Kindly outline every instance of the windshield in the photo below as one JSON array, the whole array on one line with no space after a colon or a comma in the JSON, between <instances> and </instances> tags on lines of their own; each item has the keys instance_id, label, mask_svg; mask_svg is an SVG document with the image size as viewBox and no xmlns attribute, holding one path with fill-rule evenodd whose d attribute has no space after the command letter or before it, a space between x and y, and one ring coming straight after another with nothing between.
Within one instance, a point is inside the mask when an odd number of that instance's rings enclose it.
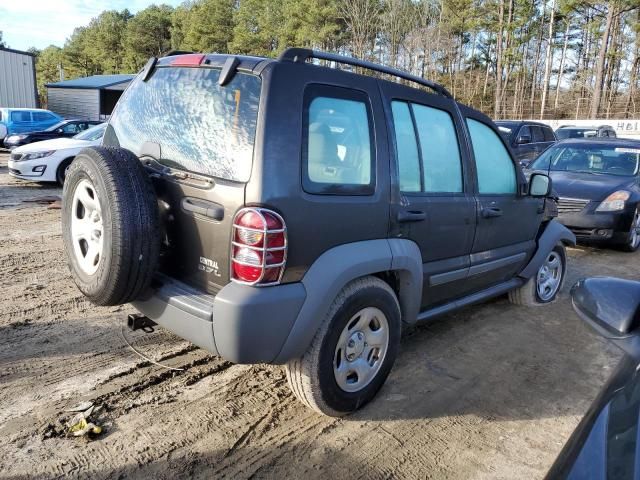
<instances>
[{"instance_id":1,"label":"windshield","mask_svg":"<svg viewBox=\"0 0 640 480\"><path fill-rule=\"evenodd\" d=\"M551 147L533 162L530 168L536 170L565 171L626 176L636 175L639 169L640 159L640 148L621 147L613 145L595 145L588 142L583 145L559 145Z\"/></svg>"},{"instance_id":2,"label":"windshield","mask_svg":"<svg viewBox=\"0 0 640 480\"><path fill-rule=\"evenodd\" d=\"M99 139L103 136L106 129L107 123L103 123L96 126L90 128L78 134L73 137L74 139L90 141L94 141Z\"/></svg>"},{"instance_id":3,"label":"windshield","mask_svg":"<svg viewBox=\"0 0 640 480\"><path fill-rule=\"evenodd\" d=\"M242 182L249 181L251 170L261 84L257 76L238 72L226 86L220 86L218 80L220 69L209 68L161 67L145 82L138 78L132 83L119 102L110 120L107 135L111 144L113 134L120 146L140 155L146 142L159 144L162 158L156 160L169 167Z\"/></svg>"},{"instance_id":4,"label":"windshield","mask_svg":"<svg viewBox=\"0 0 640 480\"><path fill-rule=\"evenodd\" d=\"M559 129L555 132L558 139L560 140L570 138L582 138L597 137L597 130L591 129L580 129L572 128L570 129Z\"/></svg>"},{"instance_id":5,"label":"windshield","mask_svg":"<svg viewBox=\"0 0 640 480\"><path fill-rule=\"evenodd\" d=\"M45 131L50 132L54 131L59 128L64 126L68 122L64 121L61 121L46 129Z\"/></svg>"}]
</instances>

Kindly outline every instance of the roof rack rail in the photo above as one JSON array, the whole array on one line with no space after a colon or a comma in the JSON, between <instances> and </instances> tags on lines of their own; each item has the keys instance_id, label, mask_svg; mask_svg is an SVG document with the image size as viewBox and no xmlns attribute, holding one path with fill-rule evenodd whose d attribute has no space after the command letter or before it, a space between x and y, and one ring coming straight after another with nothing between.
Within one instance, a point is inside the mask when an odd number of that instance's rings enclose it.
<instances>
[{"instance_id":1,"label":"roof rack rail","mask_svg":"<svg viewBox=\"0 0 640 480\"><path fill-rule=\"evenodd\" d=\"M288 48L281 53L277 61L288 61L296 63L303 63L312 58L331 61L344 64L361 67L370 70L381 72L425 86L448 98L454 98L444 86L398 69L393 68L367 61L331 53L301 48Z\"/></svg>"}]
</instances>

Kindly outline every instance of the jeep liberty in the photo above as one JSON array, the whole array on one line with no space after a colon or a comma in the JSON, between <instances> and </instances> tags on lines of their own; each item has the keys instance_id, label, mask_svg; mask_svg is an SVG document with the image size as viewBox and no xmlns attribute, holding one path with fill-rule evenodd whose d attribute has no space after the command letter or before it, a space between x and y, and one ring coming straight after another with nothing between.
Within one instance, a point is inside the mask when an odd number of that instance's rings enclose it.
<instances>
[{"instance_id":1,"label":"jeep liberty","mask_svg":"<svg viewBox=\"0 0 640 480\"><path fill-rule=\"evenodd\" d=\"M404 72L368 62L294 47L275 59L228 55L181 54L150 60L124 93L109 121L102 146L84 149L69 167L63 193L62 226L66 253L75 284L96 305L132 304L142 315L197 345L232 362L283 364L292 391L304 404L324 414L336 416L355 411L373 398L390 372L398 352L402 326L428 320L455 309L506 293L514 304L537 305L552 302L561 287L566 271L565 244L575 244L574 235L548 215L545 207L551 187L548 176L534 173L528 182L492 121L486 115L456 102L444 87Z\"/></svg>"}]
</instances>

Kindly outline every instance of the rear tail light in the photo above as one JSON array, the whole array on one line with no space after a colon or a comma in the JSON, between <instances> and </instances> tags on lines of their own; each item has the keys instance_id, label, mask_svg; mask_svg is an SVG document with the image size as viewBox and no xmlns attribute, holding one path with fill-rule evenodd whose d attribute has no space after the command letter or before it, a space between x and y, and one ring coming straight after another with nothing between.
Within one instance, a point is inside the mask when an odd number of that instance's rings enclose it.
<instances>
[{"instance_id":1,"label":"rear tail light","mask_svg":"<svg viewBox=\"0 0 640 480\"><path fill-rule=\"evenodd\" d=\"M198 66L205 60L206 56L205 54L181 54L183 55L178 55L173 58L170 62L170 66Z\"/></svg>"},{"instance_id":2,"label":"rear tail light","mask_svg":"<svg viewBox=\"0 0 640 480\"><path fill-rule=\"evenodd\" d=\"M251 207L241 209L234 218L233 223L231 255L231 279L238 283L261 286L275 285L280 283L285 267L287 255L287 244L286 227L283 219L279 214L264 208Z\"/></svg>"}]
</instances>

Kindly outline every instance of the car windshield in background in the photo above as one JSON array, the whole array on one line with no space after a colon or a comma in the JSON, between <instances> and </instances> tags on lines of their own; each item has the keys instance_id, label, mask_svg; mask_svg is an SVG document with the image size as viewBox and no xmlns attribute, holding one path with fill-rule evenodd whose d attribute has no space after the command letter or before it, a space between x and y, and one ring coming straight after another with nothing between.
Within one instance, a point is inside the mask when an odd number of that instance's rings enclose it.
<instances>
[{"instance_id":1,"label":"car windshield in background","mask_svg":"<svg viewBox=\"0 0 640 480\"><path fill-rule=\"evenodd\" d=\"M571 138L584 138L597 137L597 130L593 129L561 129L556 130L556 137L560 140Z\"/></svg>"},{"instance_id":2,"label":"car windshield in background","mask_svg":"<svg viewBox=\"0 0 640 480\"><path fill-rule=\"evenodd\" d=\"M74 136L73 138L80 140L93 141L97 140L103 136L106 129L107 123L103 123L96 126L90 128Z\"/></svg>"},{"instance_id":3,"label":"car windshield in background","mask_svg":"<svg viewBox=\"0 0 640 480\"><path fill-rule=\"evenodd\" d=\"M560 145L554 146L545 151L529 168L536 170L564 171L627 176L637 175L639 169L640 161L640 148L626 147L611 145L603 145L585 144L583 145Z\"/></svg>"},{"instance_id":4,"label":"car windshield in background","mask_svg":"<svg viewBox=\"0 0 640 480\"><path fill-rule=\"evenodd\" d=\"M50 132L52 132L59 128L64 126L68 122L64 121L60 121L62 122L57 123L50 127L46 129L45 130L45 131Z\"/></svg>"},{"instance_id":5,"label":"car windshield in background","mask_svg":"<svg viewBox=\"0 0 640 480\"><path fill-rule=\"evenodd\" d=\"M260 79L254 75L239 73L225 86L218 85L219 69L205 68L161 67L144 83L139 76L124 94L110 120L107 135L115 135L120 146L140 155L144 144L148 142L159 144L162 158L156 160L169 167L245 183L250 178L261 84Z\"/></svg>"}]
</instances>

